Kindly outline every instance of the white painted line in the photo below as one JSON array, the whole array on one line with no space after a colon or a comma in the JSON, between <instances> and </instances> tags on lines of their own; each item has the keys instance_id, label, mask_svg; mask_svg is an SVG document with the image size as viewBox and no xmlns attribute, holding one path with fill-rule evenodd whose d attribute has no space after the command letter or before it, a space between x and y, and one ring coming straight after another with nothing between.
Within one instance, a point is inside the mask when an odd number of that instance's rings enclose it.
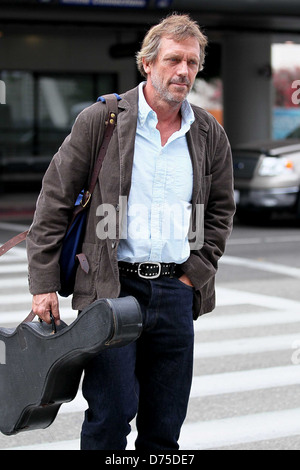
<instances>
[{"instance_id":1,"label":"white painted line","mask_svg":"<svg viewBox=\"0 0 300 470\"><path fill-rule=\"evenodd\" d=\"M21 277L9 277L0 279L0 290L3 289L21 287L25 288L23 289L28 289L28 279L26 275L25 275Z\"/></svg>"},{"instance_id":2,"label":"white painted line","mask_svg":"<svg viewBox=\"0 0 300 470\"><path fill-rule=\"evenodd\" d=\"M225 394L238 393L250 391L295 385L300 384L300 365L289 365L291 366L276 367L243 371L225 373L199 376L194 376L191 391L191 398L211 396ZM80 389L78 393L73 401L63 404L59 410L59 414L82 413L87 409L88 405L82 394Z\"/></svg>"},{"instance_id":3,"label":"white painted line","mask_svg":"<svg viewBox=\"0 0 300 470\"><path fill-rule=\"evenodd\" d=\"M280 310L291 310L295 311L300 309L300 302L290 299L273 296L242 291L235 289L231 289L217 286L216 292L217 296L217 306L230 306L247 304L256 305L269 309Z\"/></svg>"},{"instance_id":4,"label":"white painted line","mask_svg":"<svg viewBox=\"0 0 300 470\"><path fill-rule=\"evenodd\" d=\"M9 305L21 303L25 303L25 304L29 302L31 303L32 298L31 294L28 292L26 293L5 294L0 294L0 303L1 309L5 309L5 305Z\"/></svg>"},{"instance_id":5,"label":"white painted line","mask_svg":"<svg viewBox=\"0 0 300 470\"><path fill-rule=\"evenodd\" d=\"M286 235L288 236L272 237L266 237L264 240L265 243L287 243L300 242L300 236L294 235L290 235L292 236Z\"/></svg>"},{"instance_id":6,"label":"white painted line","mask_svg":"<svg viewBox=\"0 0 300 470\"><path fill-rule=\"evenodd\" d=\"M227 446L278 438L300 435L300 408L270 412L261 413L205 422L188 423L183 426L180 439L181 449L196 449L200 450L211 449L216 449Z\"/></svg>"},{"instance_id":7,"label":"white painted line","mask_svg":"<svg viewBox=\"0 0 300 470\"><path fill-rule=\"evenodd\" d=\"M238 266L253 269L274 273L288 276L296 278L300 278L300 268L296 268L288 266L280 265L263 261L257 261L246 258L242 258L230 256L225 256L220 260L220 264L221 263L233 266Z\"/></svg>"},{"instance_id":8,"label":"white painted line","mask_svg":"<svg viewBox=\"0 0 300 470\"><path fill-rule=\"evenodd\" d=\"M26 446L21 446L5 449L0 449L4 451L10 450L19 451L17 450L24 451L37 450L41 451L46 450L50 451L59 450L80 450L80 440L78 439L74 439L76 440L71 440L51 442L47 442L40 444L34 444Z\"/></svg>"},{"instance_id":9,"label":"white painted line","mask_svg":"<svg viewBox=\"0 0 300 470\"><path fill-rule=\"evenodd\" d=\"M26 249L19 247L15 246L9 253L11 254L15 257L19 258L21 260L25 260L27 266L27 253Z\"/></svg>"},{"instance_id":10,"label":"white painted line","mask_svg":"<svg viewBox=\"0 0 300 470\"><path fill-rule=\"evenodd\" d=\"M205 315L195 322L194 326L195 332L213 331L235 329L272 325L283 325L300 322L300 308L295 311L274 311L255 313L257 312L246 313L239 313L231 315L218 315L217 313L210 315ZM300 332L300 325L299 330Z\"/></svg>"},{"instance_id":11,"label":"white painted line","mask_svg":"<svg viewBox=\"0 0 300 470\"><path fill-rule=\"evenodd\" d=\"M28 271L28 267L26 263L6 264L0 262L0 275L3 274L10 274L24 272L24 273Z\"/></svg>"},{"instance_id":12,"label":"white painted line","mask_svg":"<svg viewBox=\"0 0 300 470\"><path fill-rule=\"evenodd\" d=\"M18 260L21 262L26 261L26 265L27 263L27 254L26 250L20 247L14 247L9 251L4 254L1 259L1 264L5 262ZM1 247L1 243L0 245Z\"/></svg>"},{"instance_id":13,"label":"white painted line","mask_svg":"<svg viewBox=\"0 0 300 470\"><path fill-rule=\"evenodd\" d=\"M29 302L31 305L32 297L32 296L29 291L28 292L22 293L17 293L19 292L8 294L1 294L0 292L0 311L5 311L5 306L10 306L16 304L22 304L22 303L26 304ZM59 305L63 306L67 304L69 305L70 301L69 300L64 298L60 298L59 301L60 299Z\"/></svg>"},{"instance_id":14,"label":"white painted line","mask_svg":"<svg viewBox=\"0 0 300 470\"><path fill-rule=\"evenodd\" d=\"M254 238L246 238L238 239L231 238L227 241L227 245L233 246L236 245L252 245L261 244L263 243L263 239L262 238L258 238L252 237Z\"/></svg>"},{"instance_id":15,"label":"white painted line","mask_svg":"<svg viewBox=\"0 0 300 470\"><path fill-rule=\"evenodd\" d=\"M76 412L77 413L81 412L82 414L88 407L87 402L84 398L82 394L81 390L79 390L74 400L68 403L65 403L60 407L59 414L67 414Z\"/></svg>"},{"instance_id":16,"label":"white painted line","mask_svg":"<svg viewBox=\"0 0 300 470\"><path fill-rule=\"evenodd\" d=\"M228 241L227 244L232 246L245 245L265 244L284 243L293 243L300 242L300 236L296 235L286 235L288 236L270 237L263 237L239 238L235 238L231 237Z\"/></svg>"},{"instance_id":17,"label":"white painted line","mask_svg":"<svg viewBox=\"0 0 300 470\"><path fill-rule=\"evenodd\" d=\"M265 352L285 350L291 350L296 342L300 342L300 331L298 333L287 335L279 335L259 337L243 338L232 340L210 342L196 343L194 353L195 358L221 357L231 355L242 355Z\"/></svg>"},{"instance_id":18,"label":"white painted line","mask_svg":"<svg viewBox=\"0 0 300 470\"><path fill-rule=\"evenodd\" d=\"M194 376L191 393L191 398L201 397L231 393L237 393L249 391L294 385L300 384L300 365L289 365L291 366L276 367L261 369L215 374L203 376Z\"/></svg>"},{"instance_id":19,"label":"white painted line","mask_svg":"<svg viewBox=\"0 0 300 470\"><path fill-rule=\"evenodd\" d=\"M292 436L296 436L300 434L300 408L287 410L261 413L216 420L192 423L188 422L183 425L179 441L180 449L196 450L215 449L228 446ZM50 442L46 442L42 444L34 444L27 446L20 446L2 450L80 450L80 439L73 439L73 440ZM136 430L128 436L128 450L134 450L134 442L137 436Z\"/></svg>"},{"instance_id":20,"label":"white painted line","mask_svg":"<svg viewBox=\"0 0 300 470\"><path fill-rule=\"evenodd\" d=\"M0 312L0 325L7 324L14 325L16 326L26 318L30 311L30 308L26 309L28 310L13 311L5 313L4 312ZM74 320L77 316L77 311L75 311L70 308L66 308L60 307L60 313L61 319L67 323ZM31 306L31 303L27 305Z\"/></svg>"}]
</instances>

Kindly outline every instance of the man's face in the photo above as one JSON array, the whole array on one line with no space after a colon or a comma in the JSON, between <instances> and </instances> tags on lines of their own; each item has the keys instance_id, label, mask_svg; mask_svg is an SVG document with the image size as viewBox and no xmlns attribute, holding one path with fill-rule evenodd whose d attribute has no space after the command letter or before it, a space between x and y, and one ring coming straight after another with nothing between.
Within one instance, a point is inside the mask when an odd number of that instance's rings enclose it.
<instances>
[{"instance_id":1,"label":"man's face","mask_svg":"<svg viewBox=\"0 0 300 470\"><path fill-rule=\"evenodd\" d=\"M199 69L199 63L200 47L197 39L192 37L180 42L175 41L163 36L157 58L153 63L144 63L144 67L147 74L147 79L148 83L152 88L157 97L171 104L182 103L188 94L194 82Z\"/></svg>"}]
</instances>

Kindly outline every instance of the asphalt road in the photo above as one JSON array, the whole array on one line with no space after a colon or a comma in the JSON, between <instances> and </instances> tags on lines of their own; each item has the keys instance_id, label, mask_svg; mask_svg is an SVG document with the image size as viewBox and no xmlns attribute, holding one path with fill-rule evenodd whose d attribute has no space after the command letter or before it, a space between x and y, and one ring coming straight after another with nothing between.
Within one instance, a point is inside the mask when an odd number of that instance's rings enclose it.
<instances>
[{"instance_id":1,"label":"asphalt road","mask_svg":"<svg viewBox=\"0 0 300 470\"><path fill-rule=\"evenodd\" d=\"M195 355L194 378L188 414L180 439L181 449L198 450L208 449L221 450L300 450L300 249L300 226L292 220L279 220L264 226L241 226L237 221L220 266L217 278L217 307L214 313L202 317L195 324ZM80 393L72 403L63 405L54 424L46 430L29 432L9 437L0 434L0 449L69 449L74 450L79 449L79 435L85 404ZM30 296L27 289L27 268L24 246L0 259L0 326L15 326L24 318L30 309ZM0 243L4 241L21 229L26 227L25 223L20 222L14 227L12 222L2 221L0 225ZM74 316L69 307L69 300L61 300L62 317L69 323ZM133 422L133 431L129 438L128 448L133 449L135 430Z\"/></svg>"}]
</instances>

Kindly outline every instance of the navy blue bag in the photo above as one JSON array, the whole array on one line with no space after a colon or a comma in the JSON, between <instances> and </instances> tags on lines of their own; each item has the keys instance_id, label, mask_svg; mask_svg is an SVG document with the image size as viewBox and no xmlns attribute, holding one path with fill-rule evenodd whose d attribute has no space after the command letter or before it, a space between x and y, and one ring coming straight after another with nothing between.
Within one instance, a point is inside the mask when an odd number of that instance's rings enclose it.
<instances>
[{"instance_id":1,"label":"navy blue bag","mask_svg":"<svg viewBox=\"0 0 300 470\"><path fill-rule=\"evenodd\" d=\"M82 210L77 213L70 225L65 236L60 257L60 265L61 287L59 294L64 297L67 297L73 293L77 264L77 257L81 251L87 214L87 210ZM83 190L78 197L75 206L75 211L80 207L83 197Z\"/></svg>"},{"instance_id":2,"label":"navy blue bag","mask_svg":"<svg viewBox=\"0 0 300 470\"><path fill-rule=\"evenodd\" d=\"M98 97L98 101L106 102L109 110L106 128L103 140L97 161L96 161L88 191L81 191L76 201L72 218L64 238L63 244L60 257L61 284L61 288L58 293L63 297L67 297L73 293L77 267L79 262L83 270L87 273L89 269L88 262L82 252L81 254L82 245L86 223L87 211L94 188L106 153L107 148L113 133L116 122L118 109L116 101L122 99L116 94Z\"/></svg>"}]
</instances>

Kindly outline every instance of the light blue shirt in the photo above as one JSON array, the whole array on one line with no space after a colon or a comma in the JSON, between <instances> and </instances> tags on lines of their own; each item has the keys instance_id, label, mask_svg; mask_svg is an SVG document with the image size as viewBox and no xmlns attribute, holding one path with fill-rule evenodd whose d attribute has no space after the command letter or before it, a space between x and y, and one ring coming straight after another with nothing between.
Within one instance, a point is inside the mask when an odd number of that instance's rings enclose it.
<instances>
[{"instance_id":1,"label":"light blue shirt","mask_svg":"<svg viewBox=\"0 0 300 470\"><path fill-rule=\"evenodd\" d=\"M143 91L144 82L139 87L138 117L132 175L132 183L126 211L123 217L120 243L118 249L118 260L132 263L145 261L182 263L189 257L190 251L188 235L191 213L191 204L193 184L193 169L186 138L186 134L194 120L194 114L188 101L184 101L181 108L182 121L180 130L172 134L166 144L162 147L160 133L156 128L158 122L156 114L146 102Z\"/></svg>"}]
</instances>

